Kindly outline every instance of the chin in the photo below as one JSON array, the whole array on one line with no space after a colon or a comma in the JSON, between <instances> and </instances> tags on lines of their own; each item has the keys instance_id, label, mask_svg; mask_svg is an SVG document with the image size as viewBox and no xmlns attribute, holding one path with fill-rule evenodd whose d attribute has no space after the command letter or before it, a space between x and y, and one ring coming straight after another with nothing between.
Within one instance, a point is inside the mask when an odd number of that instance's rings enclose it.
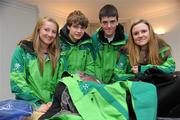
<instances>
[{"instance_id":1,"label":"chin","mask_svg":"<svg viewBox=\"0 0 180 120\"><path fill-rule=\"evenodd\" d=\"M80 37L76 37L75 40L77 41L82 38Z\"/></svg>"}]
</instances>

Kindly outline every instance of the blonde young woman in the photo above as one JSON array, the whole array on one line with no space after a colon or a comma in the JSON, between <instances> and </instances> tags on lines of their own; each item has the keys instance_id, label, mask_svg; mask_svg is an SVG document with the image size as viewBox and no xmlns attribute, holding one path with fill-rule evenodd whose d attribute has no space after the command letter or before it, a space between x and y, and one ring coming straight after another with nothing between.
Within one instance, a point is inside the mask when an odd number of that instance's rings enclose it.
<instances>
[{"instance_id":1,"label":"blonde young woman","mask_svg":"<svg viewBox=\"0 0 180 120\"><path fill-rule=\"evenodd\" d=\"M35 105L35 110L42 113L46 112L47 110L51 105L52 96L57 82L59 64L58 63L59 55L60 51L58 45L58 33L59 27L57 22L52 18L48 17L45 17L38 20L33 33L32 32L32 36L29 37L25 40L21 40L19 44L18 44L12 57L12 60L10 74L11 87L12 91L15 95L16 99L23 100L30 102L34 107Z\"/></svg>"}]
</instances>

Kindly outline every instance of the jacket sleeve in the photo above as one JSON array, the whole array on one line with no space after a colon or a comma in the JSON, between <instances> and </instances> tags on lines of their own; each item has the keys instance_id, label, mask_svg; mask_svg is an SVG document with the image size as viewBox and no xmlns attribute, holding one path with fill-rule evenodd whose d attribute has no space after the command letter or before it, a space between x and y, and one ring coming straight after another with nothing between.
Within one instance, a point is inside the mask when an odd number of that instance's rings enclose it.
<instances>
[{"instance_id":1,"label":"jacket sleeve","mask_svg":"<svg viewBox=\"0 0 180 120\"><path fill-rule=\"evenodd\" d=\"M56 80L57 78L57 84L60 80L61 81L63 73L66 71L67 73L67 64L65 59L63 55L60 55L59 59L58 60L56 73L57 75L55 76L57 76Z\"/></svg>"},{"instance_id":2,"label":"jacket sleeve","mask_svg":"<svg viewBox=\"0 0 180 120\"><path fill-rule=\"evenodd\" d=\"M93 54L95 54L90 51L92 50L89 50L87 54L86 60L85 71L84 69L85 73L86 73L93 76L95 75L95 59L94 61Z\"/></svg>"},{"instance_id":3,"label":"jacket sleeve","mask_svg":"<svg viewBox=\"0 0 180 120\"><path fill-rule=\"evenodd\" d=\"M122 53L120 53L120 56L118 61L114 69L114 76L112 80L112 82L117 81L119 81L124 80L122 81L127 80L132 80L135 76L136 75L131 72L131 66L130 66L128 58L126 54Z\"/></svg>"},{"instance_id":4,"label":"jacket sleeve","mask_svg":"<svg viewBox=\"0 0 180 120\"><path fill-rule=\"evenodd\" d=\"M139 66L139 72L141 73L145 73L143 72L150 68L156 68L163 71L163 72L168 73L173 73L175 70L175 62L171 54L169 54L161 65L154 65L150 64L144 65ZM164 51L161 55L161 57L166 57L163 55L165 55L167 51Z\"/></svg>"},{"instance_id":5,"label":"jacket sleeve","mask_svg":"<svg viewBox=\"0 0 180 120\"><path fill-rule=\"evenodd\" d=\"M12 57L12 59L10 71L10 77L11 89L14 94L15 92L16 98L17 99L19 99L31 102L31 103L35 103L35 105L39 105L40 104L39 101L40 101L33 93L29 85L28 84L28 75L26 73L26 69L25 56L22 56L25 54L23 49L18 46L17 46L15 51Z\"/></svg>"}]
</instances>

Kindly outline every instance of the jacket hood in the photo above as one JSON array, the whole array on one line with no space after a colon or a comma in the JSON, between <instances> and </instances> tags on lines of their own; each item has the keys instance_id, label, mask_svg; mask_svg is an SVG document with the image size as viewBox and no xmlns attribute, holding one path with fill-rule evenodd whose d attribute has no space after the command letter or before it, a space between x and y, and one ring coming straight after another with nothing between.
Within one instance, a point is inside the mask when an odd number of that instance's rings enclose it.
<instances>
[{"instance_id":1,"label":"jacket hood","mask_svg":"<svg viewBox=\"0 0 180 120\"><path fill-rule=\"evenodd\" d=\"M67 27L67 25L66 23L60 31L60 37L62 37L68 42L72 44L77 44L85 40L90 39L90 36L85 32L81 39L76 42L73 42L70 38L68 34L69 34L69 31Z\"/></svg>"},{"instance_id":2,"label":"jacket hood","mask_svg":"<svg viewBox=\"0 0 180 120\"><path fill-rule=\"evenodd\" d=\"M110 42L112 42L121 41L125 39L124 31L124 27L120 24L118 24L116 28L115 35L113 41ZM99 37L101 41L108 43L107 37L106 39L104 36L104 32L101 28L100 31L97 33L99 33Z\"/></svg>"},{"instance_id":3,"label":"jacket hood","mask_svg":"<svg viewBox=\"0 0 180 120\"><path fill-rule=\"evenodd\" d=\"M21 40L19 44L20 46L21 47L27 51L28 52L33 53L34 52L33 43L32 41L26 40Z\"/></svg>"}]
</instances>

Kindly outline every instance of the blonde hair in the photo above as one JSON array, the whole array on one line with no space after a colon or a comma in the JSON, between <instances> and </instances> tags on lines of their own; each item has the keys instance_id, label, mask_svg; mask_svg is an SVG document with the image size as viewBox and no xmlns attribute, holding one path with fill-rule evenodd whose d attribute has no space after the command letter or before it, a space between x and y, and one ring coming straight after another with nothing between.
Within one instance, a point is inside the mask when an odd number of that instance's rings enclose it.
<instances>
[{"instance_id":1,"label":"blonde hair","mask_svg":"<svg viewBox=\"0 0 180 120\"><path fill-rule=\"evenodd\" d=\"M170 46L162 39L156 34L155 34L151 25L145 20L141 19L142 20L139 20L135 22L131 25L129 36L129 39L126 46L124 47L126 48L129 55L129 58L131 66L138 65L139 65L140 55L139 56L140 51L140 47L134 43L133 35L132 33L132 29L138 24L143 23L147 25L149 30L150 39L148 43L148 53L149 63L155 65L159 65L163 62L163 58L160 57L159 52L162 47L167 46L169 47L169 51L170 50Z\"/></svg>"},{"instance_id":2,"label":"blonde hair","mask_svg":"<svg viewBox=\"0 0 180 120\"><path fill-rule=\"evenodd\" d=\"M56 67L58 58L59 58L60 51L58 43L59 35L58 37L59 31L58 33L59 29L59 26L57 22L52 18L47 16L47 17L40 18L37 22L35 27L34 31L30 37L28 37L29 40L33 42L33 47L36 53L37 53L39 64L39 68L42 75L43 73L44 63L45 61L44 56L45 55L41 53L43 52L40 52L42 48L41 47L41 42L39 33L40 29L46 21L54 23L57 27L57 31L55 40L50 44L48 50L48 54L50 58L52 67L52 74L54 74Z\"/></svg>"}]
</instances>

